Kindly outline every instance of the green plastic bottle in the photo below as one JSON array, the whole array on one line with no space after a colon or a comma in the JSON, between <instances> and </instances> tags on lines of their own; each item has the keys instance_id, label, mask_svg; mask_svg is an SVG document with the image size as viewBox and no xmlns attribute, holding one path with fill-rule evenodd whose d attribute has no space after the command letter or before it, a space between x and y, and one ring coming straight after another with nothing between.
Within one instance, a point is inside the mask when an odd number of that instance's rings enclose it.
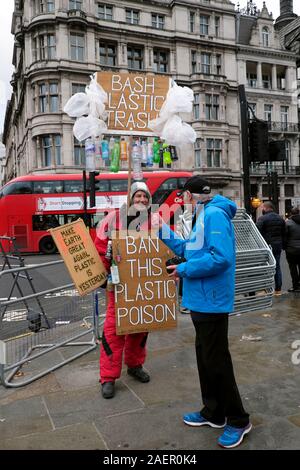
<instances>
[{"instance_id":1,"label":"green plastic bottle","mask_svg":"<svg viewBox=\"0 0 300 470\"><path fill-rule=\"evenodd\" d=\"M154 138L153 147L153 163L159 163L160 161L160 153L159 155L160 148L160 144L157 137Z\"/></svg>"},{"instance_id":2,"label":"green plastic bottle","mask_svg":"<svg viewBox=\"0 0 300 470\"><path fill-rule=\"evenodd\" d=\"M120 167L120 143L119 141L115 141L111 156L111 160L110 171L116 173L119 171Z\"/></svg>"},{"instance_id":3,"label":"green plastic bottle","mask_svg":"<svg viewBox=\"0 0 300 470\"><path fill-rule=\"evenodd\" d=\"M164 165L168 165L172 163L170 148L168 144L166 143L164 143L162 147L163 147L163 161Z\"/></svg>"}]
</instances>

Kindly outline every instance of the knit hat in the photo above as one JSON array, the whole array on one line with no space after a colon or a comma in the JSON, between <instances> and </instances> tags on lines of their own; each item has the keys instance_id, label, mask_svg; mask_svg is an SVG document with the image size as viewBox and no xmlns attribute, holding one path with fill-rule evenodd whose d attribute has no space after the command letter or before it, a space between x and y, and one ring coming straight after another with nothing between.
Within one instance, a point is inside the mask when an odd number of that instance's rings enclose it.
<instances>
[{"instance_id":1,"label":"knit hat","mask_svg":"<svg viewBox=\"0 0 300 470\"><path fill-rule=\"evenodd\" d=\"M133 203L133 199L134 195L137 191L143 191L147 196L149 200L149 206L152 202L152 199L151 194L148 187L145 182L139 181L137 181L132 184L130 192L130 205L134 204Z\"/></svg>"}]
</instances>

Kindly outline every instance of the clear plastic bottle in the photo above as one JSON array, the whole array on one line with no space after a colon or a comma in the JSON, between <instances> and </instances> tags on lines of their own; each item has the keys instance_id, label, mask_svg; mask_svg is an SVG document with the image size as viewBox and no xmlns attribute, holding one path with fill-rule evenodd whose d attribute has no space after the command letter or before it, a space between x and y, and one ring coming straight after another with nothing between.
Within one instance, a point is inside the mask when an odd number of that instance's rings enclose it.
<instances>
[{"instance_id":1,"label":"clear plastic bottle","mask_svg":"<svg viewBox=\"0 0 300 470\"><path fill-rule=\"evenodd\" d=\"M120 152L121 168L125 168L127 164L128 158L128 148L127 143L124 137L122 137L120 143Z\"/></svg>"},{"instance_id":2,"label":"clear plastic bottle","mask_svg":"<svg viewBox=\"0 0 300 470\"><path fill-rule=\"evenodd\" d=\"M143 140L141 146L141 156L142 166L146 166L147 164L147 144L145 140Z\"/></svg>"},{"instance_id":3,"label":"clear plastic bottle","mask_svg":"<svg viewBox=\"0 0 300 470\"><path fill-rule=\"evenodd\" d=\"M137 143L134 143L132 147L132 162L133 176L134 180L142 180L143 178L143 174L141 166L141 154L138 147Z\"/></svg>"},{"instance_id":4,"label":"clear plastic bottle","mask_svg":"<svg viewBox=\"0 0 300 470\"><path fill-rule=\"evenodd\" d=\"M97 170L103 166L102 155L102 150L101 141L99 138L95 140L95 164Z\"/></svg>"},{"instance_id":5,"label":"clear plastic bottle","mask_svg":"<svg viewBox=\"0 0 300 470\"><path fill-rule=\"evenodd\" d=\"M171 160L173 161L177 161L178 159L177 150L176 152L176 147L174 146L170 146Z\"/></svg>"},{"instance_id":6,"label":"clear plastic bottle","mask_svg":"<svg viewBox=\"0 0 300 470\"><path fill-rule=\"evenodd\" d=\"M153 149L152 142L149 141L147 147L147 165L148 167L152 167L153 165Z\"/></svg>"},{"instance_id":7,"label":"clear plastic bottle","mask_svg":"<svg viewBox=\"0 0 300 470\"><path fill-rule=\"evenodd\" d=\"M87 138L85 142L85 165L86 171L90 172L95 171L96 168L95 163L95 144L92 138Z\"/></svg>"}]
</instances>

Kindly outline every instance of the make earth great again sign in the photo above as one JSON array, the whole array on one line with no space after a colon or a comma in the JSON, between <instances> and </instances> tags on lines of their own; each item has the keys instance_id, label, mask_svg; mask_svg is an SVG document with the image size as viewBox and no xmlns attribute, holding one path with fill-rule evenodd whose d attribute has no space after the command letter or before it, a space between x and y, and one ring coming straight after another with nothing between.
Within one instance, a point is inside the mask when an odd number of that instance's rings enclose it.
<instances>
[{"instance_id":1,"label":"make earth great again sign","mask_svg":"<svg viewBox=\"0 0 300 470\"><path fill-rule=\"evenodd\" d=\"M151 132L148 126L149 121L156 118L166 98L170 85L170 77L159 75L152 75L129 73L97 72L97 81L108 94L108 102L105 109L108 113L108 119L107 123L109 131L120 131Z\"/></svg>"}]
</instances>

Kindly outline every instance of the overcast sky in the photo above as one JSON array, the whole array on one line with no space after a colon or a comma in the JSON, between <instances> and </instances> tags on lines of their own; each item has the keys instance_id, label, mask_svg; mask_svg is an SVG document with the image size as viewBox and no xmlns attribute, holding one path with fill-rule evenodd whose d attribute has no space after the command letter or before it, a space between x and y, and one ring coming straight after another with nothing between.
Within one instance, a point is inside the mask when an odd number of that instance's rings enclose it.
<instances>
[{"instance_id":1,"label":"overcast sky","mask_svg":"<svg viewBox=\"0 0 300 470\"><path fill-rule=\"evenodd\" d=\"M13 72L12 60L13 44L13 37L10 32L11 30L11 21L14 5L14 0L5 0L5 8L2 0L1 5L0 30L0 110L0 134L2 132L5 114L6 103L11 94L10 80ZM279 15L279 8L280 0L265 0L270 13L272 11L274 19ZM294 12L300 15L300 4L299 0L294 0ZM256 0L256 4L259 9L261 9L263 4L263 0ZM247 5L247 0L240 0L240 4L241 8ZM238 3L236 0L232 3Z\"/></svg>"}]
</instances>

